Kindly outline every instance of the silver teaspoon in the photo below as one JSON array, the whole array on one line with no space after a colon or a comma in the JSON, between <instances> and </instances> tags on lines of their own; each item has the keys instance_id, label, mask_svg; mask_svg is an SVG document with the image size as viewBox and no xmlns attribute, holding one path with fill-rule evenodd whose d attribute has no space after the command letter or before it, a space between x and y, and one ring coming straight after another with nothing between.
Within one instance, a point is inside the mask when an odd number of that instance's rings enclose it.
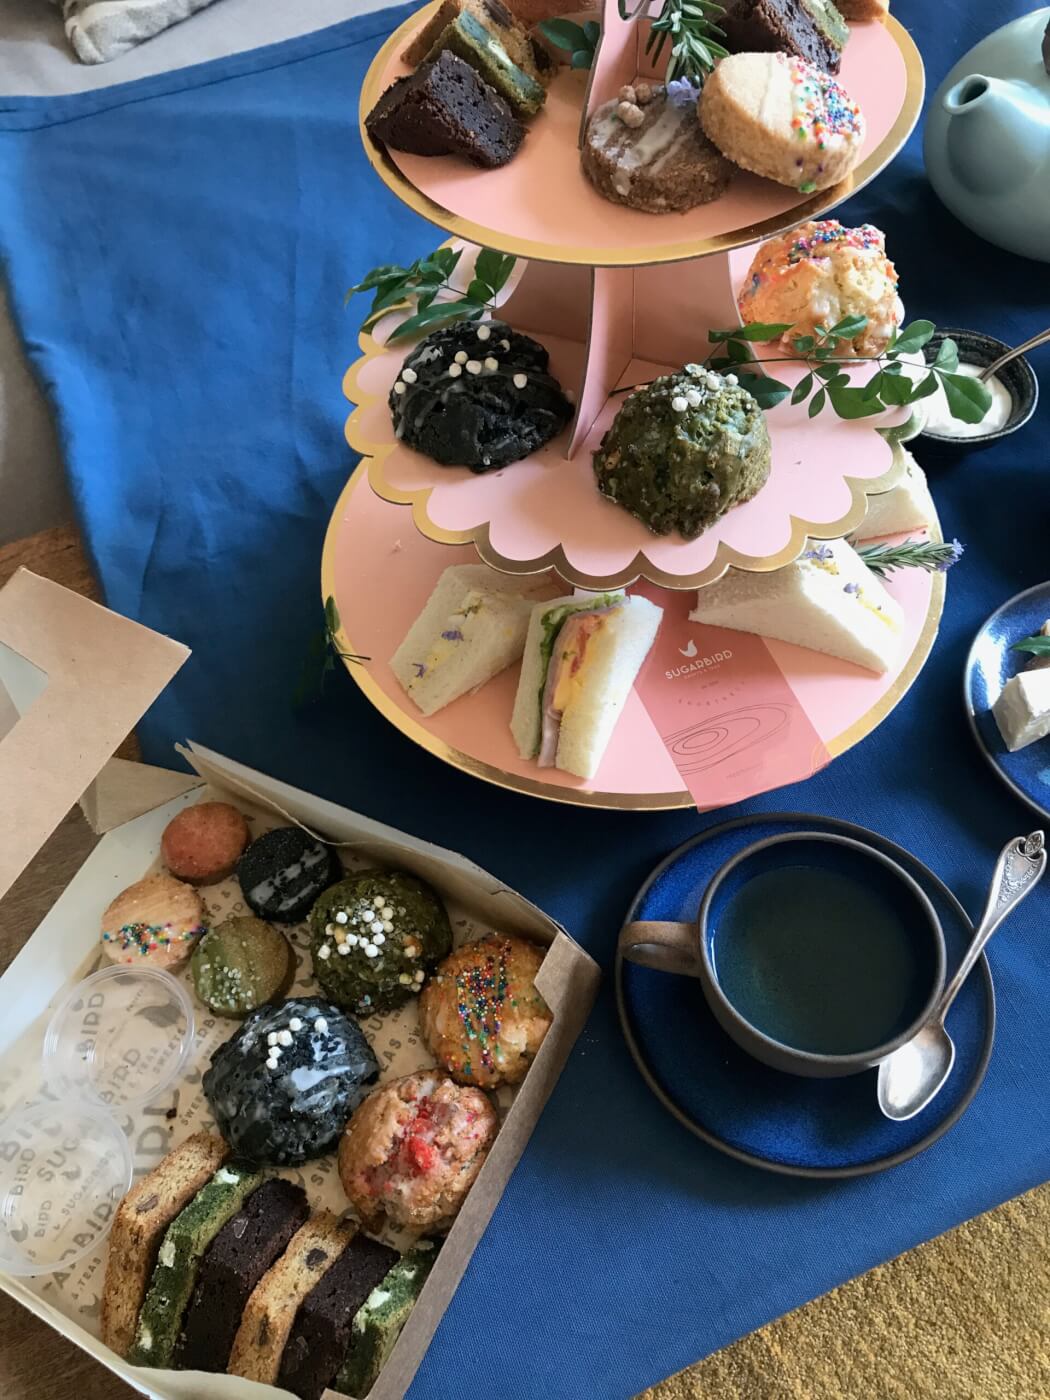
<instances>
[{"instance_id":1,"label":"silver teaspoon","mask_svg":"<svg viewBox=\"0 0 1050 1400\"><path fill-rule=\"evenodd\" d=\"M1003 849L996 866L985 911L962 962L946 988L929 1019L915 1035L879 1065L877 1094L880 1111L888 1118L899 1121L909 1119L925 1108L942 1088L953 1067L956 1052L954 1044L944 1025L947 1013L992 934L1039 881L1047 864L1044 833L1038 830L1027 837L1014 839Z\"/></svg>"},{"instance_id":2,"label":"silver teaspoon","mask_svg":"<svg viewBox=\"0 0 1050 1400\"><path fill-rule=\"evenodd\" d=\"M1050 328L1037 334L1020 345L1009 350L1003 355L987 366L978 377L983 382L992 377L997 371L1016 358L1028 351L1050 341Z\"/></svg>"}]
</instances>

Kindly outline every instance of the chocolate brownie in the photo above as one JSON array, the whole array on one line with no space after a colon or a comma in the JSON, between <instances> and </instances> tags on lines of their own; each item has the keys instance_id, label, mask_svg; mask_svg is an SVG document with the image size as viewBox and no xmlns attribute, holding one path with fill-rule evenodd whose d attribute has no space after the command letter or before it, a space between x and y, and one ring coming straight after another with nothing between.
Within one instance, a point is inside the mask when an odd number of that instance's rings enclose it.
<instances>
[{"instance_id":1,"label":"chocolate brownie","mask_svg":"<svg viewBox=\"0 0 1050 1400\"><path fill-rule=\"evenodd\" d=\"M246 901L253 913L263 920L286 923L296 922L307 914L318 896L341 876L342 868L335 851L299 827L283 827L269 830L249 845L238 862L237 875Z\"/></svg>"},{"instance_id":2,"label":"chocolate brownie","mask_svg":"<svg viewBox=\"0 0 1050 1400\"><path fill-rule=\"evenodd\" d=\"M833 74L839 71L842 49L848 37L848 29L832 0L727 0L727 13L716 21L724 32L726 45L732 53L781 52L802 58L824 71Z\"/></svg>"},{"instance_id":3,"label":"chocolate brownie","mask_svg":"<svg viewBox=\"0 0 1050 1400\"><path fill-rule=\"evenodd\" d=\"M308 1217L309 1207L304 1189L280 1177L266 1182L249 1197L243 1209L222 1228L203 1257L196 1285L175 1350L173 1365L178 1369L225 1372L242 1313L252 1291Z\"/></svg>"},{"instance_id":4,"label":"chocolate brownie","mask_svg":"<svg viewBox=\"0 0 1050 1400\"><path fill-rule=\"evenodd\" d=\"M469 64L446 49L411 76L397 79L382 95L365 122L370 136L390 148L424 156L457 155L482 168L494 168L506 164L518 150L525 131L503 98L482 79Z\"/></svg>"},{"instance_id":5,"label":"chocolate brownie","mask_svg":"<svg viewBox=\"0 0 1050 1400\"><path fill-rule=\"evenodd\" d=\"M337 1261L302 1302L283 1354L277 1384L305 1400L318 1400L346 1358L354 1316L375 1288L399 1260L398 1252L363 1235L357 1235Z\"/></svg>"},{"instance_id":6,"label":"chocolate brownie","mask_svg":"<svg viewBox=\"0 0 1050 1400\"><path fill-rule=\"evenodd\" d=\"M531 455L561 431L572 417L572 408L560 386L548 371L548 353L542 345L497 320L456 324L431 333L408 355L389 398L396 437L443 466L464 466L477 473L496 469Z\"/></svg>"}]
</instances>

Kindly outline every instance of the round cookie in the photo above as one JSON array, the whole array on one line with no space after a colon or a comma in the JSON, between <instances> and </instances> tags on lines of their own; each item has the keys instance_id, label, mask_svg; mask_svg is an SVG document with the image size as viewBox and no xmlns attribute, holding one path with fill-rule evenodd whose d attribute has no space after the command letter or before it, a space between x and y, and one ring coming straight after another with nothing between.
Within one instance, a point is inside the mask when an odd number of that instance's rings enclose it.
<instances>
[{"instance_id":1,"label":"round cookie","mask_svg":"<svg viewBox=\"0 0 1050 1400\"><path fill-rule=\"evenodd\" d=\"M237 1155L254 1164L284 1166L301 1164L333 1149L348 1118L378 1076L378 1063L358 1025L334 1006L321 998L297 998L265 1005L250 1013L231 1038L215 1051L201 1084L222 1136Z\"/></svg>"},{"instance_id":2,"label":"round cookie","mask_svg":"<svg viewBox=\"0 0 1050 1400\"><path fill-rule=\"evenodd\" d=\"M805 193L830 188L848 175L861 155L866 127L860 108L838 82L802 59L780 53L742 53L722 59L704 85L698 108L703 131L727 158L743 168Z\"/></svg>"},{"instance_id":3,"label":"round cookie","mask_svg":"<svg viewBox=\"0 0 1050 1400\"><path fill-rule=\"evenodd\" d=\"M542 345L497 320L450 325L426 336L406 359L388 397L396 437L441 465L467 467L476 474L494 470L529 456L558 434L572 417L572 407L555 378L548 371L549 354Z\"/></svg>"},{"instance_id":4,"label":"round cookie","mask_svg":"<svg viewBox=\"0 0 1050 1400\"><path fill-rule=\"evenodd\" d=\"M885 252L885 234L869 223L850 229L833 219L807 222L759 246L737 300L744 323L787 324L792 328L781 339L788 351L795 336L817 336L817 326L831 327L847 316L865 316L868 325L853 340L840 342L836 354L877 355L885 350L903 317L903 306L897 294L897 272Z\"/></svg>"},{"instance_id":5,"label":"round cookie","mask_svg":"<svg viewBox=\"0 0 1050 1400\"><path fill-rule=\"evenodd\" d=\"M393 1010L420 992L427 971L451 950L452 938L447 912L436 894L423 881L408 873L370 871L348 877L324 892L310 915L311 943L315 973L322 990L337 1003L361 1015Z\"/></svg>"},{"instance_id":6,"label":"round cookie","mask_svg":"<svg viewBox=\"0 0 1050 1400\"><path fill-rule=\"evenodd\" d=\"M217 882L232 874L239 858L250 840L249 828L242 814L230 804L219 802L203 802L183 809L166 826L161 840L162 859L172 875L193 884L205 884Z\"/></svg>"},{"instance_id":7,"label":"round cookie","mask_svg":"<svg viewBox=\"0 0 1050 1400\"><path fill-rule=\"evenodd\" d=\"M248 907L259 917L270 922L292 923L304 918L320 894L340 876L341 866L336 852L300 827L273 828L248 845L237 865L237 876Z\"/></svg>"},{"instance_id":8,"label":"round cookie","mask_svg":"<svg viewBox=\"0 0 1050 1400\"><path fill-rule=\"evenodd\" d=\"M422 1070L391 1082L372 1092L352 1117L339 1144L338 1170L345 1193L364 1226L375 1229L385 1218L393 1227L417 1229L447 1228L451 1224L484 1161L499 1126L494 1109L479 1088L459 1086L438 1071Z\"/></svg>"},{"instance_id":9,"label":"round cookie","mask_svg":"<svg viewBox=\"0 0 1050 1400\"><path fill-rule=\"evenodd\" d=\"M763 411L732 374L722 376L692 363L673 375L661 376L626 399L593 457L598 490L634 515L656 535L678 531L685 539L694 539L732 507L752 498L768 479L773 453Z\"/></svg>"},{"instance_id":10,"label":"round cookie","mask_svg":"<svg viewBox=\"0 0 1050 1400\"><path fill-rule=\"evenodd\" d=\"M717 199L728 186L733 168L702 131L697 116L698 89L686 80L676 80L665 85L642 83L622 87L618 98L597 107L588 120L581 156L582 167L590 182L605 199L650 213L681 212Z\"/></svg>"},{"instance_id":11,"label":"round cookie","mask_svg":"<svg viewBox=\"0 0 1050 1400\"><path fill-rule=\"evenodd\" d=\"M102 916L102 948L112 962L143 964L173 972L187 961L206 926L206 909L197 890L167 874L153 874L128 887L111 902Z\"/></svg>"},{"instance_id":12,"label":"round cookie","mask_svg":"<svg viewBox=\"0 0 1050 1400\"><path fill-rule=\"evenodd\" d=\"M208 931L195 948L191 961L191 969L197 997L217 1015L239 1019L263 1003L277 999L289 989L294 971L294 959L291 947L283 935L261 920L253 917L234 916Z\"/></svg>"},{"instance_id":13,"label":"round cookie","mask_svg":"<svg viewBox=\"0 0 1050 1400\"><path fill-rule=\"evenodd\" d=\"M420 1029L430 1052L458 1083L489 1089L522 1081L554 1018L534 984L546 950L522 939L494 933L455 949L435 970L421 992L419 1007Z\"/></svg>"}]
</instances>

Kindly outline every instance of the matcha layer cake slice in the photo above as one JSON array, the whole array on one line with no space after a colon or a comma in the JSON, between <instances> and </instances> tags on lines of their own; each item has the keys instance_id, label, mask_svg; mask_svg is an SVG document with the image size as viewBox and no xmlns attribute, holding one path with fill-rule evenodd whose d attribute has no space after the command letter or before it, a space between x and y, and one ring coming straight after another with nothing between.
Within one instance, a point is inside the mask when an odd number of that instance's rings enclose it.
<instances>
[{"instance_id":1,"label":"matcha layer cake slice","mask_svg":"<svg viewBox=\"0 0 1050 1400\"><path fill-rule=\"evenodd\" d=\"M137 1321L165 1230L213 1175L229 1154L228 1146L219 1136L204 1131L188 1137L127 1193L117 1208L109 1240L101 1312L102 1342L123 1358L133 1343Z\"/></svg>"},{"instance_id":2,"label":"matcha layer cake slice","mask_svg":"<svg viewBox=\"0 0 1050 1400\"><path fill-rule=\"evenodd\" d=\"M175 1368L224 1373L244 1308L255 1287L308 1217L309 1207L304 1189L282 1178L274 1178L262 1184L219 1232L203 1258L196 1285L174 1355Z\"/></svg>"},{"instance_id":3,"label":"matcha layer cake slice","mask_svg":"<svg viewBox=\"0 0 1050 1400\"><path fill-rule=\"evenodd\" d=\"M236 1163L220 1166L211 1179L171 1223L160 1246L150 1286L140 1312L134 1343L127 1359L137 1366L170 1367L183 1317L195 1285L202 1257L220 1230L240 1209L245 1200L263 1181L262 1175Z\"/></svg>"},{"instance_id":4,"label":"matcha layer cake slice","mask_svg":"<svg viewBox=\"0 0 1050 1400\"><path fill-rule=\"evenodd\" d=\"M435 60L442 51L449 51L471 65L491 87L504 98L516 115L523 118L535 115L543 105L547 94L543 85L515 64L499 40L469 12L463 11L439 36L427 57L428 62Z\"/></svg>"},{"instance_id":5,"label":"matcha layer cake slice","mask_svg":"<svg viewBox=\"0 0 1050 1400\"><path fill-rule=\"evenodd\" d=\"M417 1300L437 1256L437 1247L428 1241L420 1241L415 1248L401 1258L369 1296L353 1318L349 1348L346 1359L338 1374L334 1389L357 1400L363 1400L375 1383L399 1336Z\"/></svg>"},{"instance_id":6,"label":"matcha layer cake slice","mask_svg":"<svg viewBox=\"0 0 1050 1400\"><path fill-rule=\"evenodd\" d=\"M500 0L444 0L430 22L421 30L403 54L404 61L414 68L425 60L444 32L463 13L469 13L499 42L510 60L535 81L542 82L549 72L541 72L537 58L537 51L526 28Z\"/></svg>"},{"instance_id":7,"label":"matcha layer cake slice","mask_svg":"<svg viewBox=\"0 0 1050 1400\"><path fill-rule=\"evenodd\" d=\"M376 1287L389 1273L399 1258L397 1251L360 1233L350 1243L333 1266L302 1302L283 1354L277 1384L304 1400L319 1400L325 1388L331 1384L347 1353L353 1319Z\"/></svg>"}]
</instances>

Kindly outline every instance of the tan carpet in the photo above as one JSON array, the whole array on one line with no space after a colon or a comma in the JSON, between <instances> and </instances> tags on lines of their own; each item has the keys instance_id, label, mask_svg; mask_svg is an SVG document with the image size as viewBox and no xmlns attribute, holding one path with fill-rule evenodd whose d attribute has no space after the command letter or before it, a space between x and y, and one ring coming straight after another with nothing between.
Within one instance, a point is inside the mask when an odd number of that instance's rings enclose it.
<instances>
[{"instance_id":1,"label":"tan carpet","mask_svg":"<svg viewBox=\"0 0 1050 1400\"><path fill-rule=\"evenodd\" d=\"M1048 1183L846 1284L647 1391L637 1400L1050 1400L1050 1187Z\"/></svg>"}]
</instances>

